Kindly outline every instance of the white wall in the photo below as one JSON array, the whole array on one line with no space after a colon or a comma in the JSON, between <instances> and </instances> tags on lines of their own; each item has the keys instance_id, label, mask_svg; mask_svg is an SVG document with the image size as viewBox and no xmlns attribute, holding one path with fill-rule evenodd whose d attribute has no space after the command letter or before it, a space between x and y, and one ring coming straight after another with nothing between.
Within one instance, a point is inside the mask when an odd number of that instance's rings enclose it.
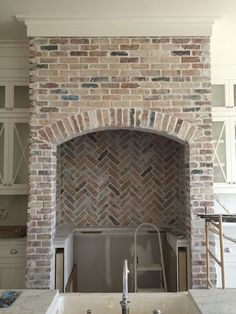
<instances>
[{"instance_id":1,"label":"white wall","mask_svg":"<svg viewBox=\"0 0 236 314\"><path fill-rule=\"evenodd\" d=\"M236 78L236 18L236 13L226 15L222 18L218 19L215 23L213 27L213 34L211 40L211 55L212 73L212 77L216 79L219 75L222 78L230 79L231 78Z\"/></svg>"}]
</instances>

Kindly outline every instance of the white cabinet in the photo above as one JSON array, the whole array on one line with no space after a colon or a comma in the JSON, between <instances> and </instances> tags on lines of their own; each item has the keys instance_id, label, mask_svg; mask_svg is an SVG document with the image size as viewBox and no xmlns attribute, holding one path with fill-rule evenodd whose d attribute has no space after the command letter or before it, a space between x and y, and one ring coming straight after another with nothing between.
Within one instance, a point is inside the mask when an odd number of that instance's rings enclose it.
<instances>
[{"instance_id":1,"label":"white cabinet","mask_svg":"<svg viewBox=\"0 0 236 314\"><path fill-rule=\"evenodd\" d=\"M216 112L224 110L236 110L236 80L217 79L219 80L213 80L212 85L212 100L213 112Z\"/></svg>"},{"instance_id":2,"label":"white cabinet","mask_svg":"<svg viewBox=\"0 0 236 314\"><path fill-rule=\"evenodd\" d=\"M13 82L4 82L0 81L0 112L27 112L29 109L29 90L28 83L26 82L15 81Z\"/></svg>"},{"instance_id":3,"label":"white cabinet","mask_svg":"<svg viewBox=\"0 0 236 314\"><path fill-rule=\"evenodd\" d=\"M214 183L215 191L220 193L232 193L236 191L236 117L228 115L229 116L224 116L220 113L213 116L213 126L212 130L213 136L213 163L214 179Z\"/></svg>"},{"instance_id":4,"label":"white cabinet","mask_svg":"<svg viewBox=\"0 0 236 314\"><path fill-rule=\"evenodd\" d=\"M213 140L213 146L214 150L213 157L214 183L214 191L217 193L236 193L236 128L236 80L228 80L226 79L222 80L218 79L213 81L212 86L212 95L213 117L213 126L212 130Z\"/></svg>"},{"instance_id":5,"label":"white cabinet","mask_svg":"<svg viewBox=\"0 0 236 314\"><path fill-rule=\"evenodd\" d=\"M26 258L26 242L25 237L21 239L4 239L0 240L0 289L25 289L25 280Z\"/></svg>"},{"instance_id":6,"label":"white cabinet","mask_svg":"<svg viewBox=\"0 0 236 314\"><path fill-rule=\"evenodd\" d=\"M9 116L4 118L0 118L0 194L4 195L15 194L27 194L28 162L28 134L29 132L28 119L24 117L17 117Z\"/></svg>"}]
</instances>

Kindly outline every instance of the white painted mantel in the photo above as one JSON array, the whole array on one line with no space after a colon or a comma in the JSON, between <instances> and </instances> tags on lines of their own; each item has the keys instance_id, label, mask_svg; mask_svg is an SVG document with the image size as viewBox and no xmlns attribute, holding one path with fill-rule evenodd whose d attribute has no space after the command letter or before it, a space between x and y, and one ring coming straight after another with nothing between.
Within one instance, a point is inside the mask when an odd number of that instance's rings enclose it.
<instances>
[{"instance_id":1,"label":"white painted mantel","mask_svg":"<svg viewBox=\"0 0 236 314\"><path fill-rule=\"evenodd\" d=\"M214 16L204 17L199 16L195 17L175 17L171 16L155 17L116 17L68 16L20 16L15 16L19 21L24 22L27 27L27 36L32 37L49 37L58 36L62 37L85 36L89 37L96 36L100 37L101 36L212 36L212 28L214 23L218 17Z\"/></svg>"}]
</instances>

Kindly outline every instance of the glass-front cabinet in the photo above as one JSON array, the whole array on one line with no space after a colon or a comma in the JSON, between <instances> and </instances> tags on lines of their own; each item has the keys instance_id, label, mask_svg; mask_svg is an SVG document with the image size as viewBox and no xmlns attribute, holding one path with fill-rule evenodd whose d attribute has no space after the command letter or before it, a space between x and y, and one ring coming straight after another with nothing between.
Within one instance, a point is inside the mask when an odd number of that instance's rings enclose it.
<instances>
[{"instance_id":1,"label":"glass-front cabinet","mask_svg":"<svg viewBox=\"0 0 236 314\"><path fill-rule=\"evenodd\" d=\"M214 182L214 187L218 190L215 192L232 192L232 188L236 190L236 117L228 115L224 116L220 113L213 116L212 134L213 138L213 160Z\"/></svg>"},{"instance_id":2,"label":"glass-front cabinet","mask_svg":"<svg viewBox=\"0 0 236 314\"><path fill-rule=\"evenodd\" d=\"M29 87L27 82L20 82L13 81L15 82L0 82L0 112L9 112L13 111L16 112L28 112L29 108Z\"/></svg>"},{"instance_id":3,"label":"glass-front cabinet","mask_svg":"<svg viewBox=\"0 0 236 314\"><path fill-rule=\"evenodd\" d=\"M7 102L10 102L8 101L9 95L9 85L6 83L0 82L0 110L5 110Z\"/></svg>"},{"instance_id":4,"label":"glass-front cabinet","mask_svg":"<svg viewBox=\"0 0 236 314\"><path fill-rule=\"evenodd\" d=\"M217 111L227 109L235 109L236 111L236 80L213 80L212 85L212 101L213 111Z\"/></svg>"},{"instance_id":5,"label":"glass-front cabinet","mask_svg":"<svg viewBox=\"0 0 236 314\"><path fill-rule=\"evenodd\" d=\"M219 109L230 108L231 104L230 103L229 82L228 80L227 80L214 80L212 84L212 103L213 109Z\"/></svg>"},{"instance_id":6,"label":"glass-front cabinet","mask_svg":"<svg viewBox=\"0 0 236 314\"><path fill-rule=\"evenodd\" d=\"M13 194L27 194L28 168L28 138L29 130L28 119L23 117L8 117L0 119L0 194L4 195Z\"/></svg>"},{"instance_id":7,"label":"glass-front cabinet","mask_svg":"<svg viewBox=\"0 0 236 314\"><path fill-rule=\"evenodd\" d=\"M7 167L6 169L7 163L7 159L6 150L8 149L5 145L5 144L7 145L6 131L7 125L6 121L4 119L0 119L0 187L2 187L6 185L5 180L7 173Z\"/></svg>"}]
</instances>

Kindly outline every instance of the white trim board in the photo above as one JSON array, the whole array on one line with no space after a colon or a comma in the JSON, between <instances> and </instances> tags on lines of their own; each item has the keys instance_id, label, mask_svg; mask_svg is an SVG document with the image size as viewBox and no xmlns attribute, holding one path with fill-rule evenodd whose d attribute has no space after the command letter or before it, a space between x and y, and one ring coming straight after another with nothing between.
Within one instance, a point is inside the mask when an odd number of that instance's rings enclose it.
<instances>
[{"instance_id":1,"label":"white trim board","mask_svg":"<svg viewBox=\"0 0 236 314\"><path fill-rule=\"evenodd\" d=\"M89 37L96 36L173 36L211 36L212 32L212 27L215 21L218 17L213 16L207 17L171 17L167 16L163 17L110 17L74 16L50 16L46 17L38 16L15 16L19 21L24 22L27 27L27 36L31 37L44 36L50 37L57 36L63 37L78 36L85 36Z\"/></svg>"}]
</instances>

